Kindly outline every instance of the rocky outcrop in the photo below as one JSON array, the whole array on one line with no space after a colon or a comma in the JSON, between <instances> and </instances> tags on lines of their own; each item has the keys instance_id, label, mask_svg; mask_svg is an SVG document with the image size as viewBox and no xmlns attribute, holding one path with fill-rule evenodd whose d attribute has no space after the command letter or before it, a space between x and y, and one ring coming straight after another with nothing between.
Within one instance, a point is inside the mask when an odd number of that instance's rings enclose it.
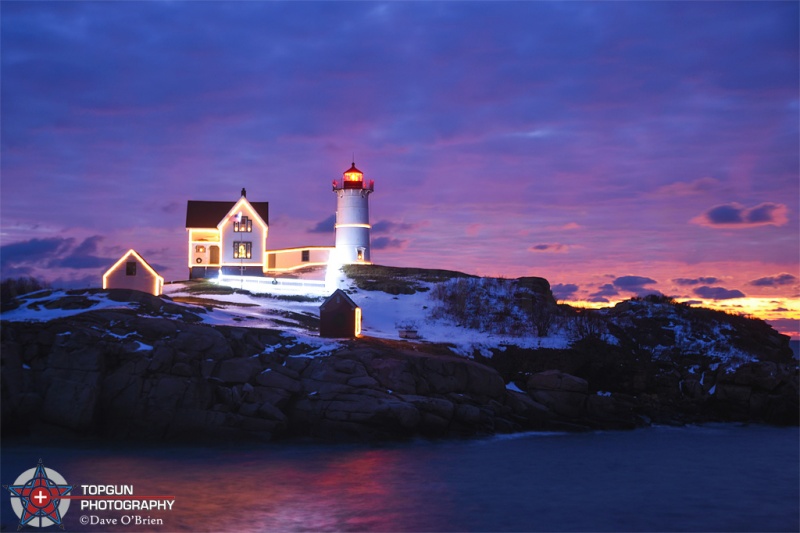
<instances>
[{"instance_id":1,"label":"rocky outcrop","mask_svg":"<svg viewBox=\"0 0 800 533\"><path fill-rule=\"evenodd\" d=\"M307 354L315 349L279 331L202 325L163 318L141 316L131 311L91 311L71 318L42 323L2 323L2 401L3 427L6 434L64 430L73 434L122 439L167 440L270 439L302 436L325 440L398 438L416 436L460 436L559 427L557 412L524 394L507 390L500 373L474 361L450 355L445 347L428 346L429 352L415 351L413 344L365 339L343 343L331 354L308 358Z\"/></svg>"},{"instance_id":2,"label":"rocky outcrop","mask_svg":"<svg viewBox=\"0 0 800 533\"><path fill-rule=\"evenodd\" d=\"M735 421L798 424L798 374L796 361L786 360L773 346L767 359L725 365L705 356L685 353L669 359L634 347L587 340L565 350L524 350L509 346L494 351L493 358L472 360L452 355L446 346L370 339L342 342L321 355L313 342L276 330L201 325L198 316L184 307L147 295L135 295L140 309L93 311L43 323L3 322L1 332L2 425L5 436L16 434L50 435L56 429L67 435L133 440L179 441L302 438L327 440L465 436L538 429L627 429L653 422L674 424L710 421ZM132 295L114 294L123 301ZM64 304L81 305L74 298Z\"/></svg>"},{"instance_id":3,"label":"rocky outcrop","mask_svg":"<svg viewBox=\"0 0 800 533\"><path fill-rule=\"evenodd\" d=\"M642 419L634 410L630 397L620 394L604 393L590 393L588 380L556 370L548 370L530 376L527 381L527 391L531 398L544 406L557 416L560 420L585 427L614 429L630 429L642 424Z\"/></svg>"},{"instance_id":4,"label":"rocky outcrop","mask_svg":"<svg viewBox=\"0 0 800 533\"><path fill-rule=\"evenodd\" d=\"M513 381L527 392L532 399L546 407L561 420L593 428L628 428L646 422L666 424L678 424L725 421L796 425L800 414L797 361L760 361L723 363L702 355L678 357L674 359L654 358L647 353L597 342L578 343L568 350L528 350L511 347L494 351L493 357L481 360L498 370L505 379Z\"/></svg>"},{"instance_id":5,"label":"rocky outcrop","mask_svg":"<svg viewBox=\"0 0 800 533\"><path fill-rule=\"evenodd\" d=\"M521 429L522 425L513 420L514 410L506 402L507 393L502 379L496 371L471 361L440 354L427 354L368 342L357 343L338 352L331 357L310 360L300 373L301 394L291 407L293 433L320 436L335 434L365 436L410 436L416 434L432 436L482 434Z\"/></svg>"}]
</instances>

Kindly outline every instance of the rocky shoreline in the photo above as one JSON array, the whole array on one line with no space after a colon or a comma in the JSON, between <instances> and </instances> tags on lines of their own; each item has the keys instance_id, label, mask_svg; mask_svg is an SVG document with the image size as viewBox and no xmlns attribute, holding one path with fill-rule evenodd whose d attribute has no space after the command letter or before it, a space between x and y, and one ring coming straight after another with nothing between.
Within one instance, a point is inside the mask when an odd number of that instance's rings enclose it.
<instances>
[{"instance_id":1,"label":"rocky shoreline","mask_svg":"<svg viewBox=\"0 0 800 533\"><path fill-rule=\"evenodd\" d=\"M142 298L143 310L95 310L46 322L2 322L2 423L5 437L46 435L56 429L66 435L114 440L194 442L268 441L291 438L310 438L321 441L401 439L415 437L456 437L535 430L629 429L654 423L675 424L730 421L787 425L798 424L798 368L793 358L742 363L733 369L690 360L655 360L637 355L606 354L608 347L588 345L560 352L503 348L487 359L476 354L473 360L451 354L446 345L394 341L366 338L344 341L330 354L308 357L315 348L285 331L206 325L184 307L159 299Z\"/></svg>"}]
</instances>

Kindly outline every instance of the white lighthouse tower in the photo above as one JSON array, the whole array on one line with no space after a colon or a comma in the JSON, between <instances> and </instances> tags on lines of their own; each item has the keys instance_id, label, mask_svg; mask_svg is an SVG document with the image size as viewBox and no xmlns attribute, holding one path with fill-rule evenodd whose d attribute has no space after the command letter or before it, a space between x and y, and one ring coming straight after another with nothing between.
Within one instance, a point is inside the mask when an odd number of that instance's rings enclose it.
<instances>
[{"instance_id":1,"label":"white lighthouse tower","mask_svg":"<svg viewBox=\"0 0 800 533\"><path fill-rule=\"evenodd\" d=\"M337 261L341 264L364 263L370 263L370 247L369 196L374 190L374 181L370 180L367 185L364 180L362 172L356 168L353 161L351 168L344 172L341 184L333 180L333 190L337 196L337 202L335 232L335 252Z\"/></svg>"}]
</instances>

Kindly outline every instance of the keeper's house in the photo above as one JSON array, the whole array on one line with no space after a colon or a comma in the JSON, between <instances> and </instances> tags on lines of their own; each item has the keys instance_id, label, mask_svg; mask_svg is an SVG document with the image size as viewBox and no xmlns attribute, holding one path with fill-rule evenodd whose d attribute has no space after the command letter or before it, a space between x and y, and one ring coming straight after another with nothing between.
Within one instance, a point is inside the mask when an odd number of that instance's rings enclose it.
<instances>
[{"instance_id":1,"label":"keeper's house","mask_svg":"<svg viewBox=\"0 0 800 533\"><path fill-rule=\"evenodd\" d=\"M215 201L187 201L186 227L188 234L190 279L213 277L220 272L231 275L241 275L260 276L294 270L306 267L327 265L334 247L314 246L272 250L267 249L269 202L249 202L246 197L246 190L242 189L240 198L237 202Z\"/></svg>"},{"instance_id":2,"label":"keeper's house","mask_svg":"<svg viewBox=\"0 0 800 533\"><path fill-rule=\"evenodd\" d=\"M190 279L215 276L221 269L225 273L251 275L263 275L268 229L268 202L249 202L246 198L246 192L243 188L241 197L237 202L215 201L187 201L186 228L188 232Z\"/></svg>"}]
</instances>

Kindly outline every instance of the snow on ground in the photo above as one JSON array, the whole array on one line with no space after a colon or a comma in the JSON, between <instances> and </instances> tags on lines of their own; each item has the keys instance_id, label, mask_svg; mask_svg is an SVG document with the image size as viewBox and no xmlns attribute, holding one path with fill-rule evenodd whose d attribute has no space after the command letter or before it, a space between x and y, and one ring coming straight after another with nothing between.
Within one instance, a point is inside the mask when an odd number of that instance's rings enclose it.
<instances>
[{"instance_id":1,"label":"snow on ground","mask_svg":"<svg viewBox=\"0 0 800 533\"><path fill-rule=\"evenodd\" d=\"M105 293L88 294L84 295L88 300L96 302L92 307L84 309L48 309L43 305L48 302L68 296L64 290L54 290L52 291L42 291L21 297L22 304L17 308L0 314L0 319L11 321L23 321L44 322L56 319L77 315L90 310L117 309L136 309L138 304L131 302L122 302L110 300Z\"/></svg>"},{"instance_id":2,"label":"snow on ground","mask_svg":"<svg viewBox=\"0 0 800 533\"><path fill-rule=\"evenodd\" d=\"M513 344L523 347L564 348L570 343L565 334L542 338L495 335L461 327L445 320L430 319L430 311L435 305L427 292L395 296L379 291L357 290L349 279L340 279L339 284L362 309L364 335L388 339L401 339L397 327L401 325L416 327L420 338L414 342L450 343L455 352L469 357L476 351L490 358L491 349ZM304 314L314 317L319 317L319 306L324 299L297 302L265 295L237 293L225 294L199 294L188 290L189 283L172 283L164 287L165 295L173 299L190 298L199 300L183 304L189 310L199 311L201 304L207 312L196 312L204 324L281 329L295 335L305 343L316 347L320 353L333 351L339 344L326 341L320 344L318 335L310 331L288 313ZM46 321L75 315L91 310L114 309L137 309L137 303L112 301L104 293L86 294L86 298L97 303L88 309L48 309L43 306L45 302L68 296L64 291L40 292L24 299L20 308L2 313L1 319L13 321ZM207 300L205 306L200 300ZM426 284L430 289L434 284Z\"/></svg>"},{"instance_id":3,"label":"snow on ground","mask_svg":"<svg viewBox=\"0 0 800 533\"><path fill-rule=\"evenodd\" d=\"M383 292L358 290L351 286L346 286L347 291L354 291L350 296L362 309L362 331L364 335L388 339L400 339L398 326L412 325L416 328L421 341L452 344L456 353L471 357L475 350L487 357L493 355L489 348L497 348L503 345L514 345L527 348L565 348L570 344L565 334L560 334L542 338L530 336L518 337L507 335L498 335L458 326L450 321L430 318L430 314L436 303L430 296L431 291L419 292L410 295L402 294L394 296ZM432 290L434 283L419 283Z\"/></svg>"},{"instance_id":4,"label":"snow on ground","mask_svg":"<svg viewBox=\"0 0 800 533\"><path fill-rule=\"evenodd\" d=\"M532 348L566 348L570 342L566 335L561 333L542 338L495 335L465 328L444 320L430 319L430 312L436 303L430 299L430 291L409 294L393 295L380 291L369 291L357 289L353 281L341 276L337 281L338 287L346 291L362 311L362 335L397 340L401 338L397 326L415 326L420 338L409 342L452 343L454 352L471 357L476 350L484 356L491 357L490 349L508 345ZM217 302L214 309L206 315L201 315L204 322L210 324L277 328L289 330L294 334L310 334L302 325L288 326L285 322L294 322L280 313L287 312L319 316L319 306L324 298L308 302L297 302L268 296L235 293L206 295L206 297ZM165 293L171 297L197 297L203 295L187 292L185 284L176 283L165 286ZM420 283L431 289L434 283ZM223 307L215 307L222 303L229 304Z\"/></svg>"},{"instance_id":5,"label":"snow on ground","mask_svg":"<svg viewBox=\"0 0 800 533\"><path fill-rule=\"evenodd\" d=\"M436 304L430 297L430 291L395 296L384 292L359 290L350 279L339 277L336 284L349 293L351 297L362 309L362 335L387 339L401 339L397 326L415 326L420 338L409 342L449 343L455 353L470 357L476 352L491 358L491 348L504 350L504 344L530 348L566 348L570 342L566 334L561 333L542 338L530 336L520 337L492 334L462 327L446 320L430 318L430 312ZM323 355L339 347L338 341L321 340L316 332L312 332L290 313L318 317L323 297L310 301L296 301L264 295L240 293L220 294L190 292L188 283L168 283L164 288L165 295L175 299L188 298L190 303L174 302L196 313L204 323L211 325L280 329L298 338L298 341L316 347L312 354ZM53 291L49 296L31 296L19 308L0 315L3 320L21 321L28 320L45 321L74 315L91 310L122 308L137 309L138 305L132 302L118 302L108 299L105 293L87 294L83 296L97 302L92 308L71 310L47 309L42 305L29 305L38 301L43 302L68 296L62 291ZM430 290L434 283L425 283Z\"/></svg>"},{"instance_id":6,"label":"snow on ground","mask_svg":"<svg viewBox=\"0 0 800 533\"><path fill-rule=\"evenodd\" d=\"M222 294L199 294L195 292L188 292L186 283L173 283L164 287L164 294L172 298L199 298L207 300L212 309L204 313L198 313L203 323L211 325L223 325L243 327L268 328L289 330L293 333L308 334L307 329L294 319L283 314L288 312L318 317L321 298L317 301L303 302L290 301L265 295L240 293Z\"/></svg>"},{"instance_id":7,"label":"snow on ground","mask_svg":"<svg viewBox=\"0 0 800 533\"><path fill-rule=\"evenodd\" d=\"M506 389L517 392L524 393L514 382L510 382L506 384Z\"/></svg>"},{"instance_id":8,"label":"snow on ground","mask_svg":"<svg viewBox=\"0 0 800 533\"><path fill-rule=\"evenodd\" d=\"M758 357L732 346L730 339L732 328L730 324L714 321L703 325L704 329L698 329L686 318L677 313L674 305L651 302L630 302L636 315L668 320L667 324L661 327L666 330L671 330L674 334L674 341L668 345L658 345L652 348L654 356L659 357L665 356L670 357L673 352L692 354L702 354L710 358L718 360L727 367L728 371L732 371L745 363L758 361ZM629 316L622 320L617 324L624 327L633 327ZM692 366L689 373L695 373ZM704 331L709 325L711 330Z\"/></svg>"},{"instance_id":9,"label":"snow on ground","mask_svg":"<svg viewBox=\"0 0 800 533\"><path fill-rule=\"evenodd\" d=\"M477 352L486 357L492 357L492 350L504 350L509 344L525 348L568 348L571 338L565 331L557 331L547 337L499 335L461 327L449 320L431 318L431 311L438 305L430 296L435 283L418 283L430 290L410 294L392 295L384 292L361 290L339 270L333 284L346 291L362 310L362 331L365 336L396 340L400 338L399 327L416 329L419 339L405 339L411 342L447 343L453 352L470 358ZM308 356L327 355L341 346L338 341L319 338L317 331L311 331L303 316L316 320L323 297L301 301L267 295L236 292L228 294L200 293L189 289L193 282L167 284L164 288L165 295L178 300L186 298L187 302L175 301L201 318L203 324L278 329L300 342L313 347ZM61 290L35 292L21 298L22 304L16 309L2 313L0 319L12 321L45 321L72 316L91 310L118 309L138 309L138 303L113 301L103 292L70 295ZM667 328L674 331L675 341L671 346L655 346L655 356L677 349L686 353L704 354L718 361L713 367L720 363L732 369L757 358L729 345L727 324L714 324L708 335L700 335L671 308L656 309L651 305L639 311L650 314L659 313L669 318ZM44 305L51 301L78 296L94 304L85 309L49 309ZM147 350L150 346L142 345L138 349Z\"/></svg>"}]
</instances>

